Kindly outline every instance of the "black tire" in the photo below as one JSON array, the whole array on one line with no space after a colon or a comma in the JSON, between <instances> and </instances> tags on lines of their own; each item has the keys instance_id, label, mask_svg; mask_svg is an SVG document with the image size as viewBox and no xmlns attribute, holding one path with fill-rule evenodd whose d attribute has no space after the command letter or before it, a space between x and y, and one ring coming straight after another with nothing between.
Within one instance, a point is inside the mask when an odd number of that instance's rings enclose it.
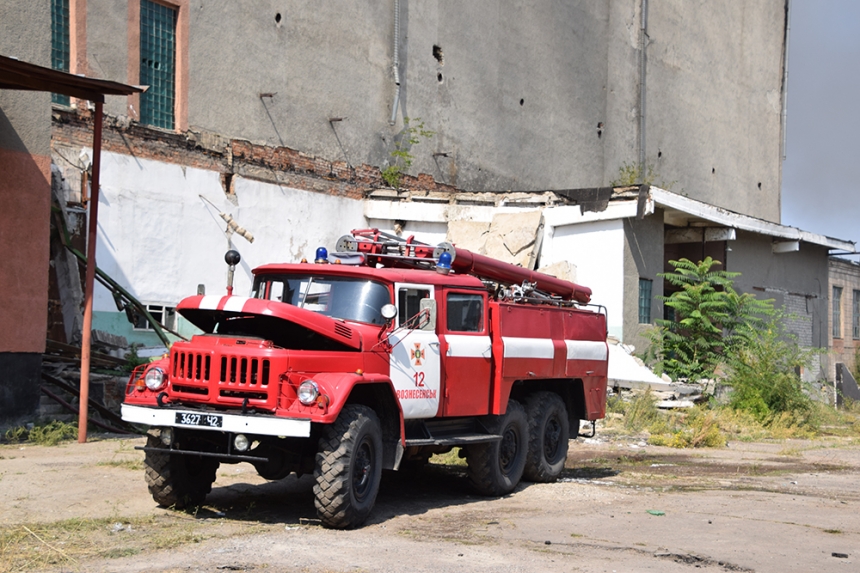
<instances>
[{"instance_id":1,"label":"black tire","mask_svg":"<svg viewBox=\"0 0 860 573\"><path fill-rule=\"evenodd\" d=\"M333 425L325 427L316 458L314 495L317 514L323 525L330 528L345 529L356 527L364 523L373 509L379 488L382 470L382 442L380 422L375 412L370 407L359 405L346 405Z\"/></svg>"},{"instance_id":2,"label":"black tire","mask_svg":"<svg viewBox=\"0 0 860 573\"><path fill-rule=\"evenodd\" d=\"M523 478L533 482L546 483L556 481L564 468L569 448L569 421L565 404L558 394L551 392L537 392L528 398L526 405L529 427L529 449Z\"/></svg>"},{"instance_id":3,"label":"black tire","mask_svg":"<svg viewBox=\"0 0 860 573\"><path fill-rule=\"evenodd\" d=\"M517 402L510 399L506 414L497 418L496 432L502 436L502 440L471 446L467 455L469 480L475 490L481 494L491 496L504 495L514 490L522 477L528 452L528 421L524 408Z\"/></svg>"},{"instance_id":4,"label":"black tire","mask_svg":"<svg viewBox=\"0 0 860 573\"><path fill-rule=\"evenodd\" d=\"M211 458L189 455L170 455L166 453L146 451L144 459L146 482L153 498L159 505L179 509L201 505L215 480L219 462ZM160 430L150 430L147 436L147 447L166 449L160 438Z\"/></svg>"}]
</instances>

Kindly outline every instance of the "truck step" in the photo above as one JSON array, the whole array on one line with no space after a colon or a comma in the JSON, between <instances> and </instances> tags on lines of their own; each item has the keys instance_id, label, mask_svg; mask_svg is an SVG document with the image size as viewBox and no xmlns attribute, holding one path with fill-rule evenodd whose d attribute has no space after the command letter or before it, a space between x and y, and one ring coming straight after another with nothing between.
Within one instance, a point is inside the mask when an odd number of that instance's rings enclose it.
<instances>
[{"instance_id":1,"label":"truck step","mask_svg":"<svg viewBox=\"0 0 860 573\"><path fill-rule=\"evenodd\" d=\"M406 428L406 446L452 446L473 444L500 440L501 436L491 432L476 418L472 417L462 418L443 418L408 422Z\"/></svg>"},{"instance_id":2,"label":"truck step","mask_svg":"<svg viewBox=\"0 0 860 573\"><path fill-rule=\"evenodd\" d=\"M502 436L493 434L470 434L456 436L433 438L428 438L406 439L406 447L415 446L450 446L465 445L495 441L500 440Z\"/></svg>"}]
</instances>

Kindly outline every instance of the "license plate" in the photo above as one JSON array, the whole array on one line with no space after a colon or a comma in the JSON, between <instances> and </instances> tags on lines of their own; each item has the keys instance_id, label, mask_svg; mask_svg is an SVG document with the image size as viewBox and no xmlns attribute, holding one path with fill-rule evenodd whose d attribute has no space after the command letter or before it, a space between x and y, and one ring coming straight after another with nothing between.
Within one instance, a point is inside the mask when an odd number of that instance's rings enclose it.
<instances>
[{"instance_id":1,"label":"license plate","mask_svg":"<svg viewBox=\"0 0 860 573\"><path fill-rule=\"evenodd\" d=\"M194 426L215 427L219 428L222 427L222 416L213 414L182 412L177 412L175 415L175 423L181 425Z\"/></svg>"}]
</instances>

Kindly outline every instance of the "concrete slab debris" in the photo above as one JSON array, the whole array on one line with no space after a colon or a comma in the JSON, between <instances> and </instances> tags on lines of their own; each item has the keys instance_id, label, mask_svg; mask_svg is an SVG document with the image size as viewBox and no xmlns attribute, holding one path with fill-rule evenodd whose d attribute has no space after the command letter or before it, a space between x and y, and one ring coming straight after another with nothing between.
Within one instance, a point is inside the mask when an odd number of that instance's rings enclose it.
<instances>
[{"instance_id":1,"label":"concrete slab debris","mask_svg":"<svg viewBox=\"0 0 860 573\"><path fill-rule=\"evenodd\" d=\"M657 391L664 391L669 392L673 391L673 385L655 374L639 359L631 355L623 345L614 343L610 339L609 350L608 385L613 388L636 389L651 389Z\"/></svg>"}]
</instances>

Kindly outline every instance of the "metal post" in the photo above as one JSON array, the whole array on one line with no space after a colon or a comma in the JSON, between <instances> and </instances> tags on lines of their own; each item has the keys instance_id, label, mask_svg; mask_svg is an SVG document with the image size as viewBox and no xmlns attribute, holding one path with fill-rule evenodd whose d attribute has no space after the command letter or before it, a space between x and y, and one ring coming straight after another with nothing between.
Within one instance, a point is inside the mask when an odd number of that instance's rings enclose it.
<instances>
[{"instance_id":1,"label":"metal post","mask_svg":"<svg viewBox=\"0 0 860 573\"><path fill-rule=\"evenodd\" d=\"M89 203L89 216L87 250L87 262L85 282L85 302L82 333L80 396L78 443L86 443L87 435L89 388L89 380L91 356L91 339L93 303L96 263L97 217L99 199L100 165L102 130L103 102L96 100L94 117L93 157L91 186L92 186Z\"/></svg>"}]
</instances>

